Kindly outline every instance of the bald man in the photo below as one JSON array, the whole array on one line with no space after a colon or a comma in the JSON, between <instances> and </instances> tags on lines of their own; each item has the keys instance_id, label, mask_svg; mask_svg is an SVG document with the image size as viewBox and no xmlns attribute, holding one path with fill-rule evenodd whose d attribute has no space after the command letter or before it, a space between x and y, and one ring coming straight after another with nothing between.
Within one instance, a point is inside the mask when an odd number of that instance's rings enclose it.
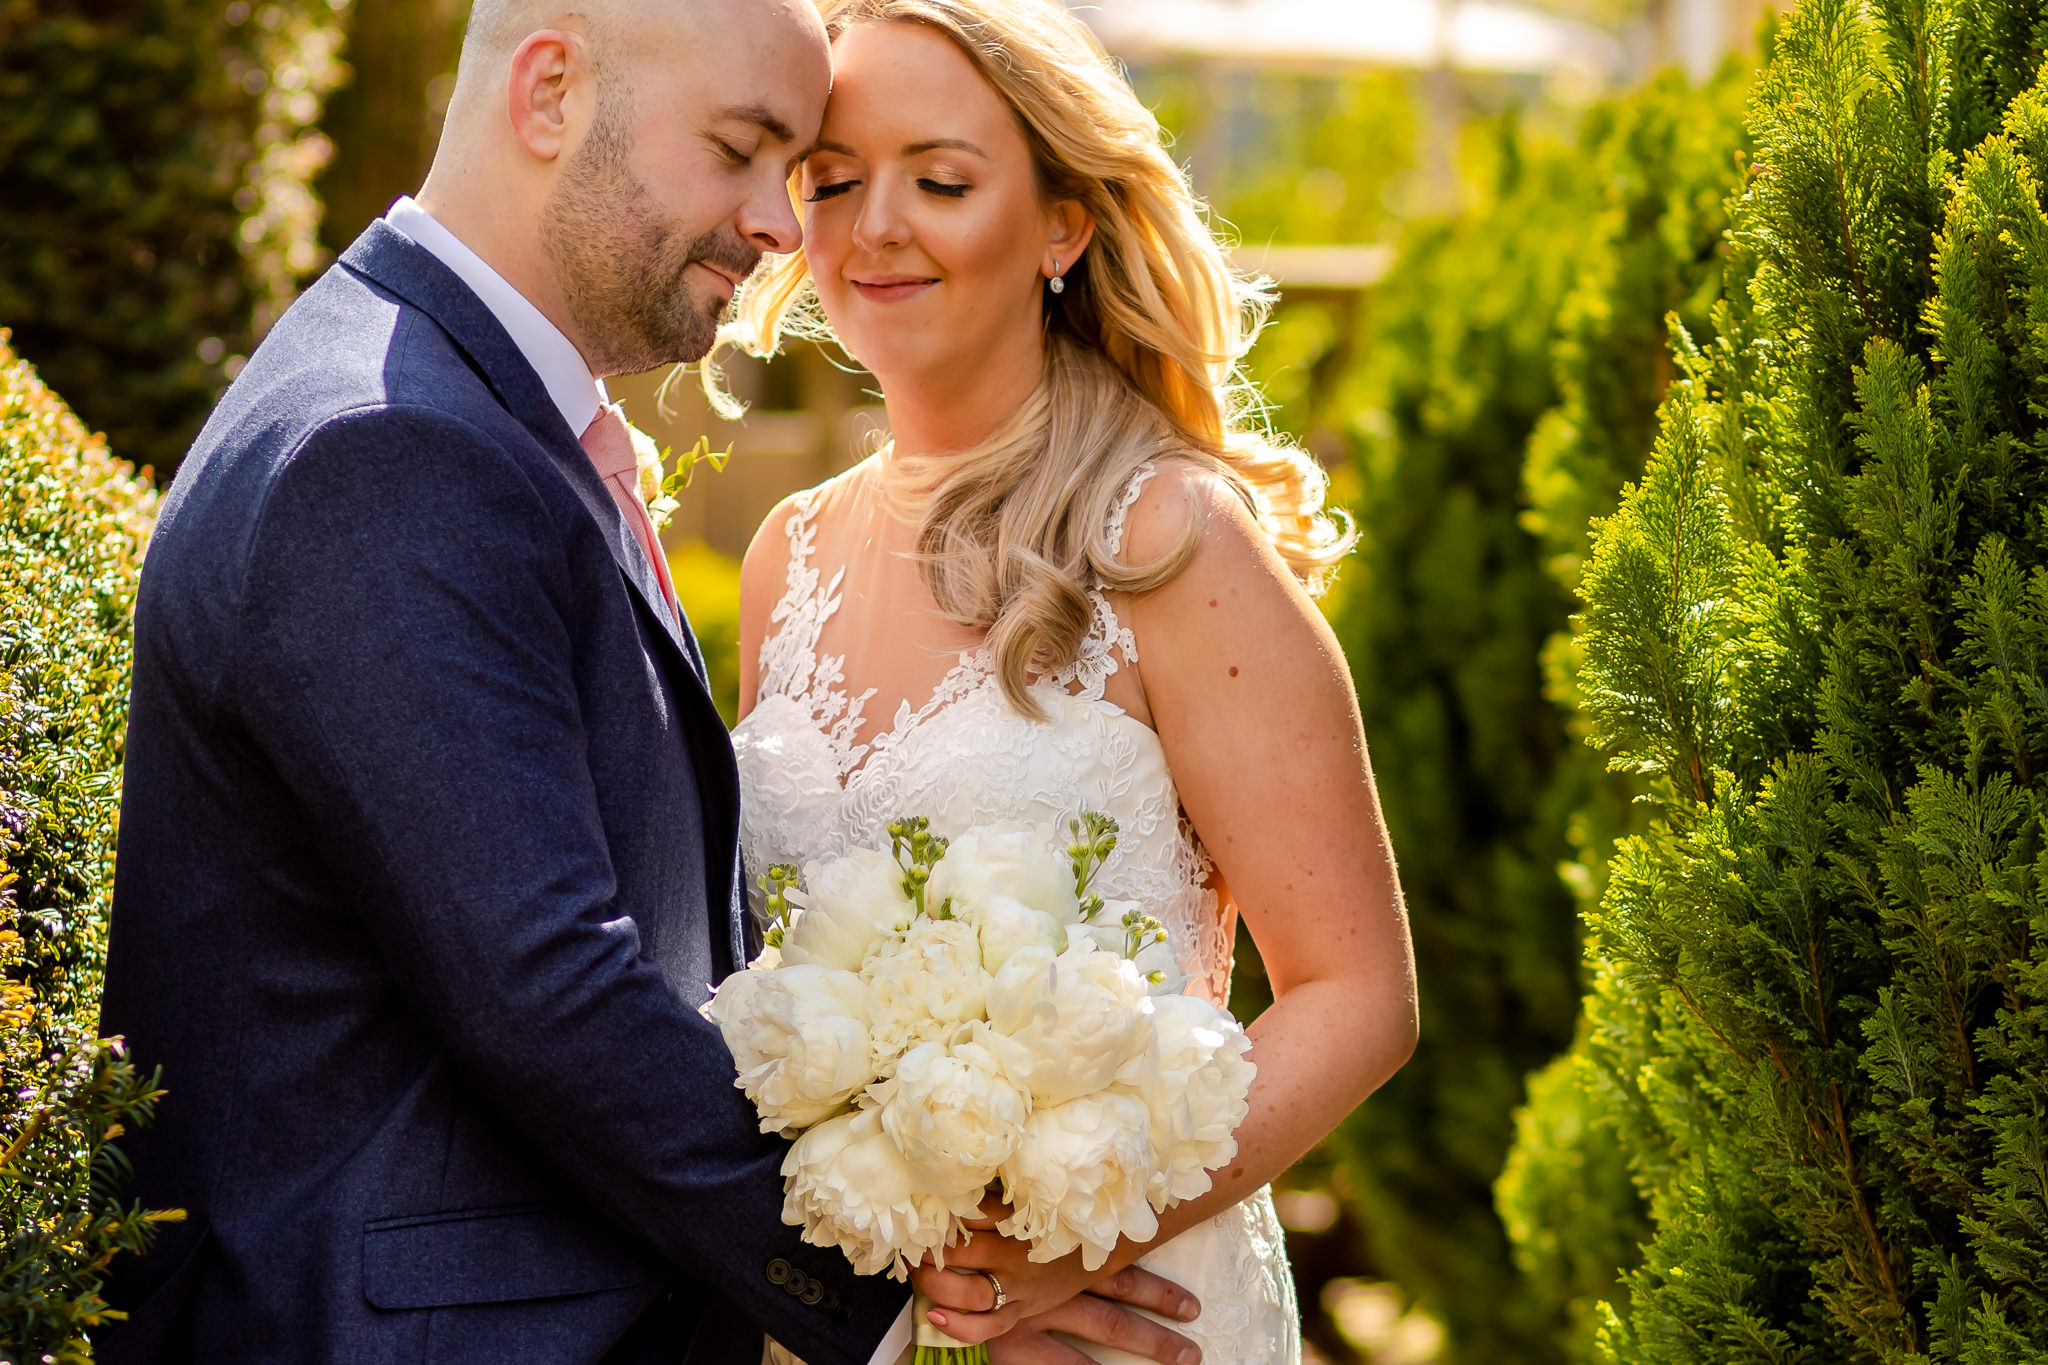
<instances>
[{"instance_id":1,"label":"bald man","mask_svg":"<svg viewBox=\"0 0 2048 1365\"><path fill-rule=\"evenodd\" d=\"M813 1365L892 1362L910 1336L908 1291L801 1241L780 1219L782 1140L761 1136L720 1037L695 1010L753 947L740 884L734 758L636 488L630 435L600 380L704 355L732 291L764 254L800 245L785 178L819 129L831 71L819 18L797 0L480 0L471 18L443 142L418 200L402 199L278 322L212 416L168 493L143 575L103 1024L169 1089L155 1126L124 1141L144 1205L186 1209L147 1256L116 1261L107 1295L129 1317L97 1340L102 1362L389 1362L758 1365L765 1330ZM1079 1361L1053 1327L1177 1362L1189 1344L1104 1298L1086 1294L998 1343L999 1360ZM1116 1292L1170 1316L1193 1301L1134 1269Z\"/></svg>"}]
</instances>

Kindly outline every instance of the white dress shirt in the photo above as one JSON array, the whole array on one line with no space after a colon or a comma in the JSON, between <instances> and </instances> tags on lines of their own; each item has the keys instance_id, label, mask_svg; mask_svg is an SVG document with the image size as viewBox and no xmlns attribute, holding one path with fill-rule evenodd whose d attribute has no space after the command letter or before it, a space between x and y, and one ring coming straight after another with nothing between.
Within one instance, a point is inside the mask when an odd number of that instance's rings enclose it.
<instances>
[{"instance_id":1,"label":"white dress shirt","mask_svg":"<svg viewBox=\"0 0 2048 1365\"><path fill-rule=\"evenodd\" d=\"M401 196L386 213L385 221L440 260L472 290L500 323L541 380L572 433L580 439L608 398L601 381L594 378L578 348L530 301L445 226L408 196Z\"/></svg>"},{"instance_id":2,"label":"white dress shirt","mask_svg":"<svg viewBox=\"0 0 2048 1365\"><path fill-rule=\"evenodd\" d=\"M594 377L579 350L538 308L451 231L408 196L401 196L389 209L383 220L445 264L488 308L541 379L571 432L580 438L609 399L601 380ZM870 1365L892 1365L911 1348L914 1334L913 1305L908 1301L870 1361Z\"/></svg>"}]
</instances>

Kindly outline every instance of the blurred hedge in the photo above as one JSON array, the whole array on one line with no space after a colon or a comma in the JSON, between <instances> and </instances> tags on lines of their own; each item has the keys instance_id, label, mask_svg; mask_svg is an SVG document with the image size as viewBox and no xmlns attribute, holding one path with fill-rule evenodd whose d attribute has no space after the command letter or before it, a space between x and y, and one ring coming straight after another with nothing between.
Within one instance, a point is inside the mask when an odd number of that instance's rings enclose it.
<instances>
[{"instance_id":1,"label":"blurred hedge","mask_svg":"<svg viewBox=\"0 0 2048 1365\"><path fill-rule=\"evenodd\" d=\"M341 79L339 21L350 0L0 0L0 325L13 329L15 346L124 458L168 478L228 379L322 257L314 241L320 211L307 183L327 158L328 144L316 128L325 95Z\"/></svg>"},{"instance_id":2,"label":"blurred hedge","mask_svg":"<svg viewBox=\"0 0 2048 1365\"><path fill-rule=\"evenodd\" d=\"M132 643L131 617L137 572L155 509L155 494L15 358L0 330L0 1230L0 1358L85 1360L83 1329L99 1321L98 1276L116 1250L141 1247L156 1217L119 1202L121 1160L108 1141L149 1113L157 1092L97 1032Z\"/></svg>"},{"instance_id":3,"label":"blurred hedge","mask_svg":"<svg viewBox=\"0 0 2048 1365\"><path fill-rule=\"evenodd\" d=\"M1728 271L1725 200L1739 183L1750 149L1741 118L1751 73L1733 66L1699 89L1669 73L1635 98L1593 114L1586 141L1601 148L1587 163L1603 195L1576 226L1583 242L1569 251L1574 277L1557 310L1550 352L1559 399L1532 431L1522 472L1525 528L1538 538L1550 577L1576 597L1595 519L1613 512L1625 483L1639 475L1654 438L1657 405L1675 375L1668 329L1674 318L1702 339L1714 336L1711 313ZM1575 1360L1589 1351L1603 1302L1624 1293L1616 1273L1635 1264L1650 1227L1628 1169L1628 1146L1605 1107L1589 1100L1578 1060L1569 1051L1529 1079L1528 1103L1515 1117L1515 1140L1496 1187L1496 1203L1530 1293L1562 1312L1562 1347ZM1582 640L1558 623L1543 652L1547 696L1565 712L1574 743L1554 786L1551 818L1560 821L1572 847L1563 871L1582 914L1594 908L1605 886L1613 841L1643 824L1636 784L1582 744L1589 729L1581 705Z\"/></svg>"},{"instance_id":4,"label":"blurred hedge","mask_svg":"<svg viewBox=\"0 0 2048 1365\"><path fill-rule=\"evenodd\" d=\"M1663 319L1673 308L1701 325L1718 277L1723 197L1737 177L1742 73L1732 70L1702 90L1668 74L1636 94L1587 109L1571 137L1528 127L1512 114L1472 129L1463 207L1407 227L1390 274L1365 306L1312 297L1285 302L1255 361L1283 428L1340 436L1339 487L1363 535L1329 608L1357 680L1375 767L1412 914L1424 1013L1418 1056L1331 1138L1336 1183L1357 1212L1370 1270L1394 1279L1445 1324L1448 1362L1554 1361L1647 1229L1618 1149L1595 1138L1573 1148L1574 1169L1546 1169L1542 1215L1598 1214L1570 1255L1516 1254L1494 1195L1528 1077L1568 1047L1580 1007L1578 902L1599 884L1603 849L1628 819L1628 791L1579 743L1566 624L1588 516L1608 509L1646 454L1667 363Z\"/></svg>"}]
</instances>

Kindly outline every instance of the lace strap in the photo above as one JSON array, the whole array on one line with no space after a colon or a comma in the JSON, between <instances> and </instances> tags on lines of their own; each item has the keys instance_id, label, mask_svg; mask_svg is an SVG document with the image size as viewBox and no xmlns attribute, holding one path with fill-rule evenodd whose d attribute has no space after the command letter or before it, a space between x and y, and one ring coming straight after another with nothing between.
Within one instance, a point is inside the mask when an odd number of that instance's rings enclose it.
<instances>
[{"instance_id":1,"label":"lace strap","mask_svg":"<svg viewBox=\"0 0 2048 1365\"><path fill-rule=\"evenodd\" d=\"M791 510L784 527L789 549L785 572L785 588L771 615L771 622L785 621L802 600L815 590L817 576L810 572L809 564L816 538L816 527L812 522L818 490L814 488L802 492L792 499Z\"/></svg>"},{"instance_id":2,"label":"lace strap","mask_svg":"<svg viewBox=\"0 0 2048 1365\"><path fill-rule=\"evenodd\" d=\"M758 700L778 693L805 700L817 680L820 662L815 653L823 624L837 610L840 573L821 589L819 572L810 563L818 529L813 522L817 489L798 494L785 524L789 547L784 590L771 611L769 628L760 646Z\"/></svg>"},{"instance_id":3,"label":"lace strap","mask_svg":"<svg viewBox=\"0 0 2048 1365\"><path fill-rule=\"evenodd\" d=\"M1118 502L1112 511L1105 528L1105 542L1112 555L1120 555L1128 515L1141 495L1145 485L1157 472L1156 463L1148 461L1139 466L1130 477Z\"/></svg>"},{"instance_id":4,"label":"lace strap","mask_svg":"<svg viewBox=\"0 0 2048 1365\"><path fill-rule=\"evenodd\" d=\"M1106 585L1098 578L1088 592L1093 609L1089 628L1073 661L1050 676L1056 684L1085 698L1101 699L1109 677L1120 669L1120 661L1134 665L1138 663L1138 650L1134 632L1120 621L1106 595ZM1146 483L1157 471L1154 463L1148 461L1135 469L1105 524L1104 540L1111 555L1120 555L1128 514L1138 500Z\"/></svg>"}]
</instances>

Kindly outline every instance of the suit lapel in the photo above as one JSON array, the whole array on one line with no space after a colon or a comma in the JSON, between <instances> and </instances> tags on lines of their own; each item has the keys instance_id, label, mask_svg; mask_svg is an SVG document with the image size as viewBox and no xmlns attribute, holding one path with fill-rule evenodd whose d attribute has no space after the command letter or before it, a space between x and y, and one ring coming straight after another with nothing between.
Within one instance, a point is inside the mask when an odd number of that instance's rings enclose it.
<instances>
[{"instance_id":1,"label":"suit lapel","mask_svg":"<svg viewBox=\"0 0 2048 1365\"><path fill-rule=\"evenodd\" d=\"M373 222L342 256L340 262L429 314L453 340L510 413L529 431L557 464L600 530L618 567L709 701L705 669L676 612L668 604L652 567L581 444L580 433L571 432L539 377L493 314L458 277L429 252L381 220Z\"/></svg>"},{"instance_id":2,"label":"suit lapel","mask_svg":"<svg viewBox=\"0 0 2048 1365\"><path fill-rule=\"evenodd\" d=\"M340 258L340 263L428 314L449 336L500 401L551 457L601 532L622 575L673 650L673 660L693 681L696 703L682 708L682 721L688 728L710 849L737 850L738 783L729 740L709 691L708 672L695 638L676 610L671 609L645 554L581 444L580 433L571 432L538 375L492 313L458 277L429 252L381 220L373 222ZM715 856L705 866L711 910L725 907L728 921L722 945L714 932L715 950L745 960L745 913L739 891L736 867L720 867Z\"/></svg>"}]
</instances>

